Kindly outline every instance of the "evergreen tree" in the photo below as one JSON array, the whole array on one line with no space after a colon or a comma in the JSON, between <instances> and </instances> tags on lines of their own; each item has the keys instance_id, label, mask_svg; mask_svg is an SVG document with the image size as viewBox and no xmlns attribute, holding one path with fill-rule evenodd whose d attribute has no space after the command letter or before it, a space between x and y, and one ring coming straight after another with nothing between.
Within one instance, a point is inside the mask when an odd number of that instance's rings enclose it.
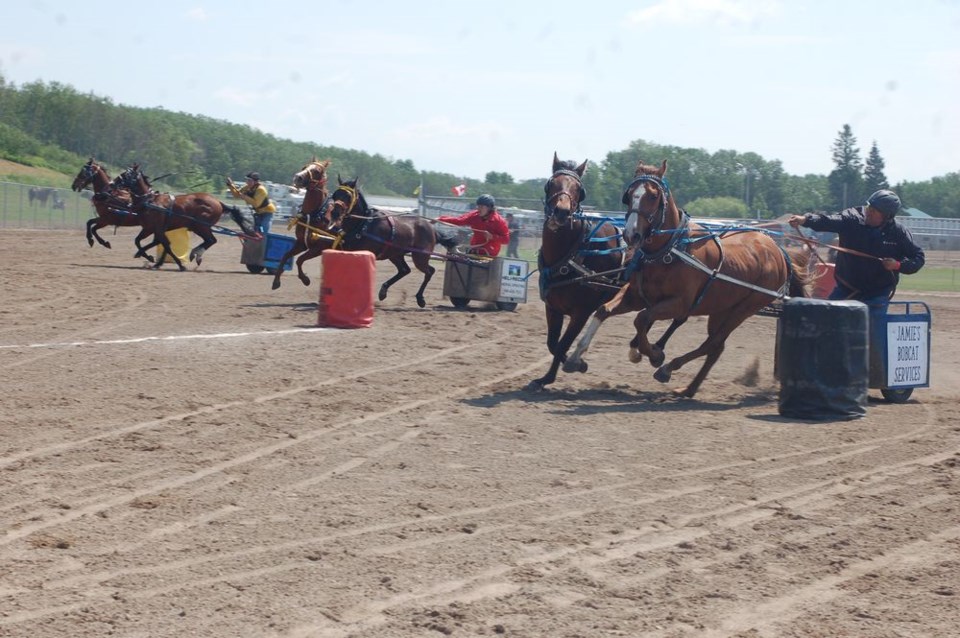
<instances>
[{"instance_id":1,"label":"evergreen tree","mask_svg":"<svg viewBox=\"0 0 960 638\"><path fill-rule=\"evenodd\" d=\"M832 157L836 167L828 176L829 192L834 210L841 210L853 205L859 204L864 198L863 178L862 174L863 164L860 158L860 152L856 145L856 139L849 124L844 124L832 148Z\"/></svg>"},{"instance_id":2,"label":"evergreen tree","mask_svg":"<svg viewBox=\"0 0 960 638\"><path fill-rule=\"evenodd\" d=\"M876 141L874 141L866 161L864 172L864 187L865 193L870 194L881 189L889 189L890 187L884 172L885 163L879 153Z\"/></svg>"}]
</instances>

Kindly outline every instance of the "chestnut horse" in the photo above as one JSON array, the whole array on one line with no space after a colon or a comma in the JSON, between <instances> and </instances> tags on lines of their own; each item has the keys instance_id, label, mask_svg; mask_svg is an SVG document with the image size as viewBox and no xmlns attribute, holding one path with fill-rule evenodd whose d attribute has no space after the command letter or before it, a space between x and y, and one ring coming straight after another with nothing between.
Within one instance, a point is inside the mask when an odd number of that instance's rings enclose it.
<instances>
[{"instance_id":1,"label":"chestnut horse","mask_svg":"<svg viewBox=\"0 0 960 638\"><path fill-rule=\"evenodd\" d=\"M389 260L397 269L397 274L382 284L378 296L381 301L385 299L390 286L409 274L411 270L405 259L405 255L410 254L417 269L424 273L424 279L416 294L417 305L423 309L426 305L423 293L436 269L428 263L437 242L449 248L455 247L453 239L439 238L429 220L416 214L392 215L368 206L357 184L358 178L344 182L338 177L339 187L332 193L330 204L325 207L328 227L340 229L333 247L342 250L354 251L367 250L373 253L377 260Z\"/></svg>"},{"instance_id":2,"label":"chestnut horse","mask_svg":"<svg viewBox=\"0 0 960 638\"><path fill-rule=\"evenodd\" d=\"M134 199L132 208L138 215L144 230L154 234L153 242L141 248L136 256L146 256L145 251L157 245L163 245L163 250L155 268L160 268L167 255L171 256L181 271L187 269L171 249L169 241L165 233L170 230L186 228L200 237L204 241L190 251L189 259L200 265L204 252L218 241L212 230L226 210L245 234L252 237L258 236L244 218L239 208L225 204L207 193L193 193L175 196L165 193L158 193L153 190L148 179L136 164L123 172L118 180L131 191Z\"/></svg>"},{"instance_id":3,"label":"chestnut horse","mask_svg":"<svg viewBox=\"0 0 960 638\"><path fill-rule=\"evenodd\" d=\"M538 390L554 382L560 365L565 361L567 352L593 312L603 303L610 300L623 284L618 278L622 270L623 249L618 229L608 220L588 220L582 214L581 204L586 194L581 181L587 167L586 161L577 166L571 161L561 162L555 152L552 167L553 173L544 186L545 196L544 219L538 262L540 295L545 305L547 328L547 348L554 358L546 375L529 383L527 389ZM564 317L570 317L567 327L563 332Z\"/></svg>"},{"instance_id":4,"label":"chestnut horse","mask_svg":"<svg viewBox=\"0 0 960 638\"><path fill-rule=\"evenodd\" d=\"M330 247L336 236L327 232L323 206L328 200L327 179L326 171L330 164L330 160L319 161L315 158L294 175L292 185L306 190L305 196L297 215L291 219L291 223L296 225L296 240L294 245L282 258L274 276L272 289L279 289L280 279L285 264L296 254L307 251L296 260L299 280L306 286L310 286L310 280L303 270L303 263L321 254L325 249Z\"/></svg>"},{"instance_id":5,"label":"chestnut horse","mask_svg":"<svg viewBox=\"0 0 960 638\"><path fill-rule=\"evenodd\" d=\"M86 228L86 236L88 243L92 248L95 240L108 249L112 248L110 242L101 238L96 230L108 226L120 226L129 227L141 225L139 216L130 209L132 197L128 189L121 188L111 180L105 170L93 157L82 166L70 188L78 193L91 184L95 195L91 200L98 216L87 221ZM134 239L139 255L142 251L141 242L150 232L144 230ZM143 254L149 261L153 262L153 256Z\"/></svg>"},{"instance_id":6,"label":"chestnut horse","mask_svg":"<svg viewBox=\"0 0 960 638\"><path fill-rule=\"evenodd\" d=\"M809 268L810 252L800 248L782 249L767 233L750 229L714 232L694 223L677 207L664 175L668 166L665 160L659 168L638 162L633 180L624 191L623 201L628 207L625 236L635 249L628 267L629 281L613 299L598 309L573 353L564 365L565 372L579 369L582 356L600 325L609 316L640 310L634 322L636 335L630 344L629 359L637 363L645 354L657 370L654 376L660 382L668 382L673 372L694 359L705 356L704 364L688 386L674 392L692 398L724 349L726 339L743 322L776 299L787 295L806 296L814 278ZM693 315L707 316L707 339L697 348L664 364L664 348L649 344L647 334L654 321L665 319L684 319Z\"/></svg>"}]
</instances>

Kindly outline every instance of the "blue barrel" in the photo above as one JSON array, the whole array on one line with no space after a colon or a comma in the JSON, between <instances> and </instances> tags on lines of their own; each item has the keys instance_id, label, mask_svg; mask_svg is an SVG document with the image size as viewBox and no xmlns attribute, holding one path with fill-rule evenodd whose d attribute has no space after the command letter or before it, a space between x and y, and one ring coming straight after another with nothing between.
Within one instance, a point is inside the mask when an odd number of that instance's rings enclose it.
<instances>
[{"instance_id":1,"label":"blue barrel","mask_svg":"<svg viewBox=\"0 0 960 638\"><path fill-rule=\"evenodd\" d=\"M779 414L786 417L815 420L848 420L862 417L866 412L869 377L869 314L867 306L860 302L796 298L785 301L778 325L777 364L780 379Z\"/></svg>"}]
</instances>

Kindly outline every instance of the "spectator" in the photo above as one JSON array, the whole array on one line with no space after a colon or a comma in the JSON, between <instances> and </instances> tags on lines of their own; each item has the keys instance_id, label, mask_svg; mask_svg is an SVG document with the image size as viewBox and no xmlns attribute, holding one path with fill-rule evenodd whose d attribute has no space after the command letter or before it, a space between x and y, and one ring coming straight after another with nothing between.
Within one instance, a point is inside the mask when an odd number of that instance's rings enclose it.
<instances>
[{"instance_id":1,"label":"spectator","mask_svg":"<svg viewBox=\"0 0 960 638\"><path fill-rule=\"evenodd\" d=\"M518 248L520 236L520 226L519 221L515 219L513 213L507 213L506 217L509 233L509 239L507 251L507 258L519 258L518 252Z\"/></svg>"}]
</instances>

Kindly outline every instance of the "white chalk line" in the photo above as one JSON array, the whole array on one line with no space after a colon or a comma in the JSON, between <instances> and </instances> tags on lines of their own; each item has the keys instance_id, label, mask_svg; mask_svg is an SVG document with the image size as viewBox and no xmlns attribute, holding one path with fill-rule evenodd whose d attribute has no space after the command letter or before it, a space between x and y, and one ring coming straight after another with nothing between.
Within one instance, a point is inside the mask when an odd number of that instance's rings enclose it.
<instances>
[{"instance_id":1,"label":"white chalk line","mask_svg":"<svg viewBox=\"0 0 960 638\"><path fill-rule=\"evenodd\" d=\"M330 331L333 328L319 327L312 328L299 328L269 331L223 333L187 335L152 336L122 339L87 341L39 343L18 345L0 345L0 349L26 349L73 347L108 345L120 345L141 343L155 341L167 341L234 338L254 336L269 336Z\"/></svg>"}]
</instances>

